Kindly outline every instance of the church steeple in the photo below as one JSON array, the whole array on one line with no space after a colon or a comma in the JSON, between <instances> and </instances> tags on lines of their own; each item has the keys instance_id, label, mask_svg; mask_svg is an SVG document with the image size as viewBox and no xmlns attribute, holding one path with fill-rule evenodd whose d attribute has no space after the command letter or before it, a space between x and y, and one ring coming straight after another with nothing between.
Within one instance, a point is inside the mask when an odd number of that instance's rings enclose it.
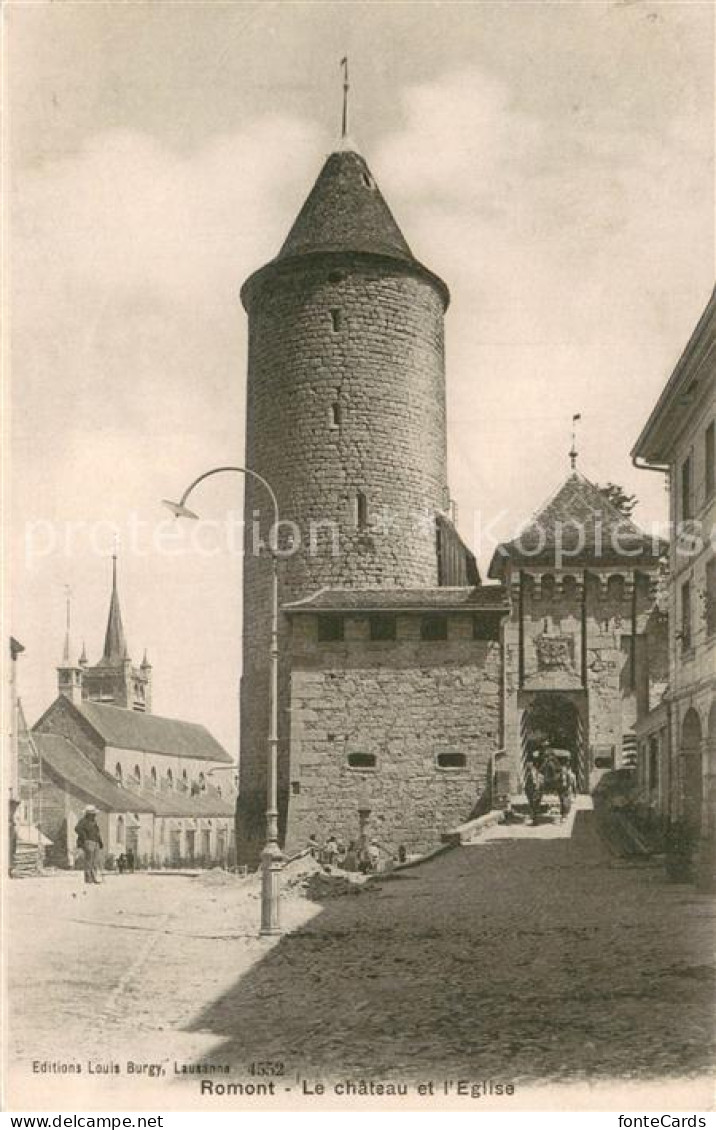
<instances>
[{"instance_id":1,"label":"church steeple","mask_svg":"<svg viewBox=\"0 0 716 1130\"><path fill-rule=\"evenodd\" d=\"M101 663L106 665L117 666L123 663L128 657L127 646L122 621L117 585L117 556L115 552L112 559L113 563L113 578L109 614Z\"/></svg>"}]
</instances>

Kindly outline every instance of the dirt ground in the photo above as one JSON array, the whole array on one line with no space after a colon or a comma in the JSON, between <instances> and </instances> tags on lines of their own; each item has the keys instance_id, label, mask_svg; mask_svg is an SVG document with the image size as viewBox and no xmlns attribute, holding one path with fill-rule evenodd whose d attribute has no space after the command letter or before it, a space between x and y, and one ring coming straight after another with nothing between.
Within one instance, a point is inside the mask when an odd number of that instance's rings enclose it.
<instances>
[{"instance_id":1,"label":"dirt ground","mask_svg":"<svg viewBox=\"0 0 716 1130\"><path fill-rule=\"evenodd\" d=\"M716 902L687 886L668 884L658 866L626 863L612 856L598 835L593 814L580 812L571 839L499 839L447 852L417 867L387 875L346 894L328 894L328 884L313 876L306 888L288 875L282 905L285 934L281 939L258 939L259 884L216 872L193 878L177 875L108 876L102 886L86 889L79 874L18 881L8 885L10 1029L10 1109L80 1109L83 1103L127 1109L167 1105L168 1087L179 1110L198 1101L205 1067L226 1066L230 1074L210 1077L221 1083L271 1077L288 1104L308 1080L473 1080L525 1089L550 1083L578 1084L597 1106L618 1080L640 1084L642 1096L657 1095L657 1080L689 1080L690 1109L712 1107L713 1087L707 1076L713 1064Z\"/></svg>"}]
</instances>

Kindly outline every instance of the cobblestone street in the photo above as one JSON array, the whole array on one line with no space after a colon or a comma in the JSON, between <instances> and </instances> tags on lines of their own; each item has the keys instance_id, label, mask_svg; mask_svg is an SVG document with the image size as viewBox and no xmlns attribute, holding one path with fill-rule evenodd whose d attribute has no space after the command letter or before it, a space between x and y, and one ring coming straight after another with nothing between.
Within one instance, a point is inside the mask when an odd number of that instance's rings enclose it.
<instances>
[{"instance_id":1,"label":"cobblestone street","mask_svg":"<svg viewBox=\"0 0 716 1130\"><path fill-rule=\"evenodd\" d=\"M386 876L353 895L320 898L318 880L304 892L289 885L284 898L285 937L275 941L255 937L259 911L257 883L213 873L200 877L112 876L85 896L79 875L16 882L9 889L13 1084L29 1107L37 1103L38 1080L44 1094L71 1082L52 1071L33 1075L32 1061L118 1063L120 1075L74 1077L71 1086L121 1096L127 1060L163 1065L167 1082L196 1096L197 1077L176 1077L174 1063L207 1062L231 1065L233 1079L245 1079L251 1062L269 1060L285 1063L286 1077L404 1080L447 1078L512 1082L519 1088L553 1081L596 1085L616 1079L694 1078L688 1094L693 1107L711 1107L713 1090L706 1077L713 1060L715 900L666 882L659 866L627 863L612 856L598 835L593 813L579 813L571 839L501 839L447 852L422 865ZM147 1106L157 1082L147 1079Z\"/></svg>"}]
</instances>

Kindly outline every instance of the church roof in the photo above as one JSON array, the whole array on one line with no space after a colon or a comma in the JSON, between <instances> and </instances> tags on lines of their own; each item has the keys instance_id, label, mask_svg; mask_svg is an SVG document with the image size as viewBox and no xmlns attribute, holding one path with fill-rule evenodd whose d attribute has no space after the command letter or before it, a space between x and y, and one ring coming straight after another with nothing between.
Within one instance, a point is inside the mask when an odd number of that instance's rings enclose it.
<instances>
[{"instance_id":1,"label":"church roof","mask_svg":"<svg viewBox=\"0 0 716 1130\"><path fill-rule=\"evenodd\" d=\"M151 804L140 796L121 787L100 769L69 740L61 735L44 733L35 731L32 735L43 762L43 766L65 785L101 809L116 812L149 812L153 810Z\"/></svg>"},{"instance_id":2,"label":"church roof","mask_svg":"<svg viewBox=\"0 0 716 1130\"><path fill-rule=\"evenodd\" d=\"M339 151L329 156L296 219L279 253L279 260L299 255L329 251L369 252L413 262L412 253L375 181L363 157L352 151Z\"/></svg>"},{"instance_id":3,"label":"church roof","mask_svg":"<svg viewBox=\"0 0 716 1130\"><path fill-rule=\"evenodd\" d=\"M117 557L113 556L113 579L109 613L102 659L100 661L100 665L115 666L121 665L127 657L127 646L123 627L117 587Z\"/></svg>"},{"instance_id":4,"label":"church roof","mask_svg":"<svg viewBox=\"0 0 716 1130\"><path fill-rule=\"evenodd\" d=\"M515 539L500 544L494 554L488 572L490 578L503 579L508 560L518 565L563 568L571 566L628 564L634 567L640 564L655 564L666 548L666 543L645 533L605 498L600 489L576 469L526 525Z\"/></svg>"},{"instance_id":5,"label":"church roof","mask_svg":"<svg viewBox=\"0 0 716 1130\"><path fill-rule=\"evenodd\" d=\"M228 753L203 725L169 718L106 704L85 700L76 709L91 725L107 745L115 747L232 764L232 759Z\"/></svg>"},{"instance_id":6,"label":"church roof","mask_svg":"<svg viewBox=\"0 0 716 1130\"><path fill-rule=\"evenodd\" d=\"M417 589L361 589L351 588L321 589L303 600L284 605L282 610L288 613L317 612L370 612L485 611L502 612L508 609L507 593L501 585L479 585L466 587L434 587Z\"/></svg>"}]
</instances>

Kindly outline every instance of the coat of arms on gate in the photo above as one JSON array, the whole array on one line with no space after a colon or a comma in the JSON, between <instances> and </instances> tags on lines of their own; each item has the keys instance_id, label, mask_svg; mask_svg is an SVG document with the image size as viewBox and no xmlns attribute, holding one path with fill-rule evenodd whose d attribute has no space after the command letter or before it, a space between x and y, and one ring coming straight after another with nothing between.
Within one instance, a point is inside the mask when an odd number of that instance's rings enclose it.
<instances>
[{"instance_id":1,"label":"coat of arms on gate","mask_svg":"<svg viewBox=\"0 0 716 1130\"><path fill-rule=\"evenodd\" d=\"M536 638L536 647L538 666L540 671L557 670L572 671L574 667L572 642L571 637L542 635Z\"/></svg>"}]
</instances>

